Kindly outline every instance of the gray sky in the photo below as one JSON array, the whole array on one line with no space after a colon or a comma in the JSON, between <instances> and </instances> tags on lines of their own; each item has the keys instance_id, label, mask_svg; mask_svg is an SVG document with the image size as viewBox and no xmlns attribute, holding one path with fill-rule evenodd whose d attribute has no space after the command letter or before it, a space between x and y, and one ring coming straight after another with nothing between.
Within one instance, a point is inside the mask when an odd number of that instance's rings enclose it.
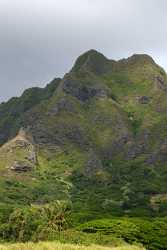
<instances>
[{"instance_id":1,"label":"gray sky","mask_svg":"<svg viewBox=\"0 0 167 250\"><path fill-rule=\"evenodd\" d=\"M0 0L0 101L6 100L12 96L20 95L25 88L33 86L43 86L53 78L61 76L71 68L76 58L82 53L90 49L95 49L101 52L110 59L118 59L129 56L135 53L145 53L149 54L162 66L167 70L167 0Z\"/></svg>"}]
</instances>

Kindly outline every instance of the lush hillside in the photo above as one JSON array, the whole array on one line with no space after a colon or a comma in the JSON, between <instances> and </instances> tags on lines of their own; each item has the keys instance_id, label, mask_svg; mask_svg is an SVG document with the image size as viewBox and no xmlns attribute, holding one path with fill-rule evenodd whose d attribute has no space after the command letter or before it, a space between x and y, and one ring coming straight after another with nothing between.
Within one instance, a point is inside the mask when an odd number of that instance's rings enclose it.
<instances>
[{"instance_id":1,"label":"lush hillside","mask_svg":"<svg viewBox=\"0 0 167 250\"><path fill-rule=\"evenodd\" d=\"M78 58L70 73L66 74L62 80L56 79L44 89L34 88L25 91L21 97L12 99L0 105L0 128L1 142L8 142L8 151L4 152L4 144L0 150L1 154L0 172L1 171L0 185L2 197L1 202L26 204L31 203L44 203L54 199L66 198L66 196L70 196L77 210L102 211L108 213L122 213L126 212L138 215L142 213L147 214L156 212L165 213L167 188L166 187L167 172L166 163L167 159L166 155L167 151L166 116L167 103L166 99L167 91L167 79L165 71L155 63L152 58L146 55L134 55L130 58L117 61L109 60L96 51L91 50ZM28 156L24 153L26 145L15 147L13 154L10 148L11 138L16 136L21 127L29 135L34 148L35 162L29 162L32 167L24 171L12 171L9 165L26 165ZM9 163L10 159L14 162Z\"/></svg>"},{"instance_id":2,"label":"lush hillside","mask_svg":"<svg viewBox=\"0 0 167 250\"><path fill-rule=\"evenodd\" d=\"M31 213L35 206L40 207L40 213L51 203L58 200L69 203L72 208L71 225L76 226L81 223L94 219L115 216L122 216L126 215L140 217L162 216L167 215L167 121L167 76L164 70L148 55L137 55L117 61L111 60L94 50L90 50L78 58L71 71L61 79L55 79L43 89L33 88L25 91L21 97L13 98L7 102L0 105L0 203L0 218L2 223L8 222L8 227L3 231L10 235L11 215L21 208L21 218Z\"/></svg>"}]
</instances>

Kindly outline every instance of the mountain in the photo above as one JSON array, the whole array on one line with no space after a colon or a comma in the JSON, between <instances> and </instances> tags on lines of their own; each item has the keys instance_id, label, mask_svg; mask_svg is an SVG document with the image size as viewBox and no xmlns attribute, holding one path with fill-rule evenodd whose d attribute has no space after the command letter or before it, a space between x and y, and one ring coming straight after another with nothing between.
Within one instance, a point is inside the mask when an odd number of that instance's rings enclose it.
<instances>
[{"instance_id":1,"label":"mountain","mask_svg":"<svg viewBox=\"0 0 167 250\"><path fill-rule=\"evenodd\" d=\"M128 58L117 61L108 59L100 53L94 50L90 50L79 57L70 71L62 79L56 78L44 88L32 88L25 91L21 97L13 98L7 102L0 105L0 196L1 204L15 205L38 204L47 203L55 199L70 199L73 203L74 210L86 213L93 212L99 213L120 214L128 213L134 215L167 214L167 111L167 74L150 56L136 54Z\"/></svg>"}]
</instances>

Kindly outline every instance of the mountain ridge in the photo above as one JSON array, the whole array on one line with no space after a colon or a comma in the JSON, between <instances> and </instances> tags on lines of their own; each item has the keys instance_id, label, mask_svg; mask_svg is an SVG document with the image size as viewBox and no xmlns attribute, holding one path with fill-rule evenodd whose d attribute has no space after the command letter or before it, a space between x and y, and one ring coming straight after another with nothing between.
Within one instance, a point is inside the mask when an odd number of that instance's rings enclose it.
<instances>
[{"instance_id":1,"label":"mountain ridge","mask_svg":"<svg viewBox=\"0 0 167 250\"><path fill-rule=\"evenodd\" d=\"M28 194L29 198L25 198L22 192L16 200L22 204L31 201L32 203L38 201L47 202L53 199L62 198L70 196L76 209L96 211L101 210L120 213L130 212L136 214L138 209L146 214L155 212L151 206L152 195L166 195L167 163L167 138L166 127L167 117L166 113L167 107L167 76L164 70L154 62L150 56L144 54L140 55L135 54L129 58L116 61L108 59L100 53L94 50L90 50L79 57L76 61L71 71L61 79L55 79L44 89L35 88L25 91L20 98L12 99L6 103L0 105L0 144L5 143L15 137L21 127L27 128L33 140L38 164L27 171L19 172L15 171L7 172L4 160L0 164L0 172L9 178L12 184L18 182L18 186L24 182L24 188ZM0 182L3 192L7 189L3 175ZM18 156L23 164L27 157L19 151ZM13 199L7 196L3 201L13 203ZM162 212L160 203L158 211ZM128 191L126 196L122 190ZM54 185L59 188L54 191ZM56 192L62 188L61 193ZM107 200L111 202L107 205Z\"/></svg>"}]
</instances>

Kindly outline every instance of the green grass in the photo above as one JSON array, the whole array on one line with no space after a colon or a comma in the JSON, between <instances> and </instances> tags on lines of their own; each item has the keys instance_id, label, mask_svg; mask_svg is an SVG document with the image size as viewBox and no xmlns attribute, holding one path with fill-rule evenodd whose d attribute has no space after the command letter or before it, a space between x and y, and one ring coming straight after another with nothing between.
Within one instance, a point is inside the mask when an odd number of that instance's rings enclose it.
<instances>
[{"instance_id":1,"label":"green grass","mask_svg":"<svg viewBox=\"0 0 167 250\"><path fill-rule=\"evenodd\" d=\"M31 243L20 244L22 243L14 244L10 244L0 245L0 250L144 250L144 248L136 246L132 246L128 245L117 247L104 247L96 245L88 246L77 245L67 244L63 244L56 242L45 242L33 243L29 242Z\"/></svg>"}]
</instances>

